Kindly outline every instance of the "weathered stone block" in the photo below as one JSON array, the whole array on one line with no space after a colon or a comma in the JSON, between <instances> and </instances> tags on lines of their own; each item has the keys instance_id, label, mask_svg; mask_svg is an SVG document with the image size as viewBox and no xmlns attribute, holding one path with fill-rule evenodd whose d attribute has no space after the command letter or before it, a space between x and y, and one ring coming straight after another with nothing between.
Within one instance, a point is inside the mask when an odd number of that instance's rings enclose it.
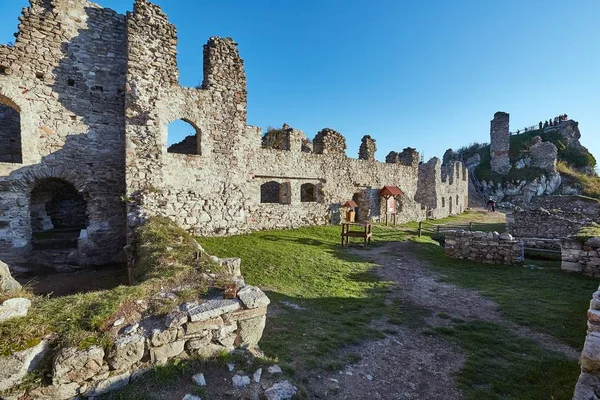
<instances>
[{"instance_id":1,"label":"weathered stone block","mask_svg":"<svg viewBox=\"0 0 600 400\"><path fill-rule=\"evenodd\" d=\"M249 319L238 321L238 334L236 340L236 345L240 347L244 347L251 348L256 346L262 336L266 321L266 316L262 316Z\"/></svg>"},{"instance_id":2,"label":"weathered stone block","mask_svg":"<svg viewBox=\"0 0 600 400\"><path fill-rule=\"evenodd\" d=\"M185 340L180 340L175 342L166 344L162 346L158 347L154 347L150 348L150 354L152 362L159 363L175 357L181 354L184 350Z\"/></svg>"},{"instance_id":3,"label":"weathered stone block","mask_svg":"<svg viewBox=\"0 0 600 400\"><path fill-rule=\"evenodd\" d=\"M269 298L265 294L262 290L257 287L248 285L238 291L238 297L243 304L246 308L251 309L262 307L266 307L270 302Z\"/></svg>"},{"instance_id":4,"label":"weathered stone block","mask_svg":"<svg viewBox=\"0 0 600 400\"><path fill-rule=\"evenodd\" d=\"M104 354L104 350L96 346L83 350L79 350L75 348L63 348L58 351L53 362L53 382L55 385L64 383L79 382L86 380L97 374L102 368Z\"/></svg>"},{"instance_id":5,"label":"weathered stone block","mask_svg":"<svg viewBox=\"0 0 600 400\"><path fill-rule=\"evenodd\" d=\"M207 301L189 309L188 311L189 317L191 322L205 321L219 316L226 313L234 311L240 308L240 303L236 300L207 300Z\"/></svg>"},{"instance_id":6,"label":"weathered stone block","mask_svg":"<svg viewBox=\"0 0 600 400\"><path fill-rule=\"evenodd\" d=\"M117 370L123 370L128 368L142 359L145 349L145 337L138 335L132 335L128 336L121 336L116 342L110 355L109 354L108 362L112 369Z\"/></svg>"},{"instance_id":7,"label":"weathered stone block","mask_svg":"<svg viewBox=\"0 0 600 400\"><path fill-rule=\"evenodd\" d=\"M25 350L17 352L5 357L0 358L0 391L6 390L20 383L27 373L34 370L39 364L39 363L47 353L49 349L49 340L43 340L35 346Z\"/></svg>"}]
</instances>

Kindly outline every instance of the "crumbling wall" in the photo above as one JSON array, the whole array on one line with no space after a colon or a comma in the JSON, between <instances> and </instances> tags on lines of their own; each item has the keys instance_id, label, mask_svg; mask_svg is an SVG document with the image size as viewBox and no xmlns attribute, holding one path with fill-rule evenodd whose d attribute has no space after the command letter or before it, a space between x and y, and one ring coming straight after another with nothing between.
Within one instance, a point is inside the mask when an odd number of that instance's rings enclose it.
<instances>
[{"instance_id":1,"label":"crumbling wall","mask_svg":"<svg viewBox=\"0 0 600 400\"><path fill-rule=\"evenodd\" d=\"M445 253L448 257L494 264L509 264L507 265L521 264L524 259L524 247L523 242L514 238L508 233L499 234L496 232L474 232L452 231L445 234Z\"/></svg>"},{"instance_id":2,"label":"crumbling wall","mask_svg":"<svg viewBox=\"0 0 600 400\"><path fill-rule=\"evenodd\" d=\"M509 155L510 145L509 114L501 111L494 113L494 118L490 124L490 141L491 167L492 171L501 174L507 174L511 169L511 165Z\"/></svg>"},{"instance_id":3,"label":"crumbling wall","mask_svg":"<svg viewBox=\"0 0 600 400\"><path fill-rule=\"evenodd\" d=\"M316 135L313 140L313 152L316 154L343 154L347 148L345 138L338 132L329 128L325 128L320 131Z\"/></svg>"},{"instance_id":4,"label":"crumbling wall","mask_svg":"<svg viewBox=\"0 0 600 400\"><path fill-rule=\"evenodd\" d=\"M124 16L84 0L62 1L31 0L31 6L24 9L14 46L0 46L0 103L19 112L20 122L22 158L0 159L0 209L7 210L0 215L0 257L24 261L31 246L30 192L38 182L46 178L60 178L74 185L78 192L89 198L87 205L88 222L86 251L79 256L82 264L100 264L115 260L124 244L124 228L125 208L122 198L124 191L124 128L123 119L126 60L126 40Z\"/></svg>"},{"instance_id":5,"label":"crumbling wall","mask_svg":"<svg viewBox=\"0 0 600 400\"><path fill-rule=\"evenodd\" d=\"M573 400L588 400L597 398L600 391L600 286L598 291L594 292L587 313L587 323L588 329L586 338L580 359L581 373L577 382L574 393Z\"/></svg>"},{"instance_id":6,"label":"crumbling wall","mask_svg":"<svg viewBox=\"0 0 600 400\"><path fill-rule=\"evenodd\" d=\"M427 210L427 217L433 219L442 218L452 215L462 213L468 206L468 172L465 166L460 162L450 162L446 165L442 167L441 161L437 158L432 158L429 162L419 165L419 175L418 186L415 199L423 205Z\"/></svg>"},{"instance_id":7,"label":"crumbling wall","mask_svg":"<svg viewBox=\"0 0 600 400\"><path fill-rule=\"evenodd\" d=\"M594 222L579 212L571 212L554 209L548 210L541 208L532 210L516 210L512 212L512 217L507 219L507 231L516 237L525 238L541 238L554 239L561 238L576 234L581 228Z\"/></svg>"},{"instance_id":8,"label":"crumbling wall","mask_svg":"<svg viewBox=\"0 0 600 400\"><path fill-rule=\"evenodd\" d=\"M543 142L540 136L537 136L532 139L532 143L530 148L531 160L531 167L537 167L552 175L557 174L557 169L558 149L552 142Z\"/></svg>"},{"instance_id":9,"label":"crumbling wall","mask_svg":"<svg viewBox=\"0 0 600 400\"><path fill-rule=\"evenodd\" d=\"M561 269L573 272L580 272L585 275L595 277L600 277L600 237L590 238L584 241L577 238L568 238L561 239Z\"/></svg>"},{"instance_id":10,"label":"crumbling wall","mask_svg":"<svg viewBox=\"0 0 600 400\"><path fill-rule=\"evenodd\" d=\"M361 140L361 145L359 149L358 159L371 161L375 161L375 153L377 149L376 145L376 141L369 135L365 135Z\"/></svg>"}]
</instances>

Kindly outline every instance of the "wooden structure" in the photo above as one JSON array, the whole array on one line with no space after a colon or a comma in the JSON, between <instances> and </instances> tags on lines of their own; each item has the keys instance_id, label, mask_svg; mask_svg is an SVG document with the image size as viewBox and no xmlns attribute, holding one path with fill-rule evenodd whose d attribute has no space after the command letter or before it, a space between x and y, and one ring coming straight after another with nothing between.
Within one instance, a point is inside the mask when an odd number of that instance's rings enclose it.
<instances>
[{"instance_id":1,"label":"wooden structure","mask_svg":"<svg viewBox=\"0 0 600 400\"><path fill-rule=\"evenodd\" d=\"M372 224L368 223L355 223L344 222L342 225L341 242L342 246L349 245L349 237L360 237L364 239L364 243L365 247L371 244L372 230ZM360 227L360 230L351 230L352 227Z\"/></svg>"},{"instance_id":2,"label":"wooden structure","mask_svg":"<svg viewBox=\"0 0 600 400\"><path fill-rule=\"evenodd\" d=\"M347 201L343 204L343 207L347 209L346 214L346 221L351 223L355 222L355 218L356 214L355 208L359 206L358 205L355 201L351 200Z\"/></svg>"},{"instance_id":3,"label":"wooden structure","mask_svg":"<svg viewBox=\"0 0 600 400\"><path fill-rule=\"evenodd\" d=\"M396 186L384 186L379 192L380 198L385 198L385 221L386 227L388 224L388 214L391 214L393 221L393 225L396 226L396 218L397 214L396 209L396 201L398 201L399 197L403 196L403 192Z\"/></svg>"}]
</instances>

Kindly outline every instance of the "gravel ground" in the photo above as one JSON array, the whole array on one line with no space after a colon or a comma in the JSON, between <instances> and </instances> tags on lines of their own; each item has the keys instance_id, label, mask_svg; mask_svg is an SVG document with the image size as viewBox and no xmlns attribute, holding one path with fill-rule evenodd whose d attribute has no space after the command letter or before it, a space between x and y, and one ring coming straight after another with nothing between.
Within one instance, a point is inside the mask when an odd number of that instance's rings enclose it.
<instances>
[{"instance_id":1,"label":"gravel ground","mask_svg":"<svg viewBox=\"0 0 600 400\"><path fill-rule=\"evenodd\" d=\"M360 355L360 361L347 367L344 371L311 376L305 386L311 398L320 399L442 399L452 400L463 398L453 377L462 367L465 357L461 349L437 336L430 336L421 329L400 327L381 320L373 323L373 327L382 330L391 329L398 332L393 335L387 335L385 339L367 342L350 348L346 352ZM366 250L356 249L350 250L380 266L374 270L383 280L395 282L387 300L391 303L395 298L431 311L430 316L425 319L423 327L447 325L448 320L438 317L438 313L444 313L456 318L467 320L475 319L502 324L522 336L534 339L548 349L575 359L580 355L577 351L561 343L552 337L508 321L503 318L496 303L480 296L477 292L450 284L439 282L438 276L428 268L426 263L418 259L411 242L398 242Z\"/></svg>"}]
</instances>

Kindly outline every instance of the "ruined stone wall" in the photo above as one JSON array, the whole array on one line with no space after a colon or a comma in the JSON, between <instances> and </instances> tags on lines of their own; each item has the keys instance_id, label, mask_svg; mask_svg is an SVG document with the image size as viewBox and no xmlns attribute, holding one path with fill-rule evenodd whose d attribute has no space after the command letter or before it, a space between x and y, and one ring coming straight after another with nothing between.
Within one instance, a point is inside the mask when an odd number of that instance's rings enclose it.
<instances>
[{"instance_id":1,"label":"ruined stone wall","mask_svg":"<svg viewBox=\"0 0 600 400\"><path fill-rule=\"evenodd\" d=\"M216 299L183 303L180 309L162 317L147 315L147 305L145 301L137 301L137 317L115 323L108 332L114 339L110 348L103 348L95 345L84 349L57 346L53 349L52 337L45 338L36 346L0 358L0 393L16 386L23 380L29 368L35 369L44 357L52 356L51 384L28 390L26 398L64 400L82 396L86 398L97 396L122 388L155 365L161 365L170 360L197 357L207 358L216 356L225 351L229 352L237 348L255 348L262 335L266 320L267 308L270 301L258 287L244 286L238 293L238 297L234 299Z\"/></svg>"},{"instance_id":2,"label":"ruined stone wall","mask_svg":"<svg viewBox=\"0 0 600 400\"><path fill-rule=\"evenodd\" d=\"M574 272L580 272L585 275L595 277L600 277L600 238L591 238L584 241L573 238L563 238L561 241L561 269Z\"/></svg>"},{"instance_id":3,"label":"ruined stone wall","mask_svg":"<svg viewBox=\"0 0 600 400\"><path fill-rule=\"evenodd\" d=\"M501 174L505 174L510 171L511 167L509 155L510 145L509 114L504 112L496 112L493 119L490 124L490 139L491 167L492 171Z\"/></svg>"},{"instance_id":4,"label":"ruined stone wall","mask_svg":"<svg viewBox=\"0 0 600 400\"><path fill-rule=\"evenodd\" d=\"M417 192L415 199L427 208L427 217L433 219L442 218L452 215L461 213L468 208L468 171L462 162L450 162L442 168L441 161L437 158L432 158L429 162L419 165L419 176Z\"/></svg>"},{"instance_id":5,"label":"ruined stone wall","mask_svg":"<svg viewBox=\"0 0 600 400\"><path fill-rule=\"evenodd\" d=\"M600 286L598 291L594 292L587 313L587 323L588 329L586 338L580 358L581 373L577 382L574 393L573 400L588 400L597 398L600 391Z\"/></svg>"},{"instance_id":6,"label":"ruined stone wall","mask_svg":"<svg viewBox=\"0 0 600 400\"><path fill-rule=\"evenodd\" d=\"M539 238L556 239L566 237L575 234L583 227L593 222L580 213L563 211L554 209L548 210L541 208L533 210L517 210L512 213L512 218L507 218L507 231L514 236L521 238Z\"/></svg>"},{"instance_id":7,"label":"ruined stone wall","mask_svg":"<svg viewBox=\"0 0 600 400\"><path fill-rule=\"evenodd\" d=\"M364 135L361 141L361 145L359 149L359 159L366 160L375 161L375 154L377 149L376 145L376 141L369 135Z\"/></svg>"},{"instance_id":8,"label":"ruined stone wall","mask_svg":"<svg viewBox=\"0 0 600 400\"><path fill-rule=\"evenodd\" d=\"M523 263L524 258L524 246L522 241L515 239L508 233L499 234L496 232L473 232L453 231L446 233L445 239L445 253L448 257L494 264L506 264L510 265Z\"/></svg>"},{"instance_id":9,"label":"ruined stone wall","mask_svg":"<svg viewBox=\"0 0 600 400\"><path fill-rule=\"evenodd\" d=\"M44 178L59 178L71 184L88 199L88 216L86 252L81 255L81 264L97 264L111 261L118 255L124 244L124 224L125 208L121 198L124 193L124 120L123 116L126 58L125 17L87 1L32 0L30 7L24 9L14 46L0 46L0 102L19 112L21 136L22 160L0 160L0 248L0 254L8 260L20 254L26 255L31 244L30 195L33 188Z\"/></svg>"},{"instance_id":10,"label":"ruined stone wall","mask_svg":"<svg viewBox=\"0 0 600 400\"><path fill-rule=\"evenodd\" d=\"M124 246L125 220L131 229L150 215L170 216L181 226L203 235L225 235L260 229L332 223L341 221L340 205L360 193L361 218L377 221L383 219L387 207L379 199L378 190L385 185L397 185L405 195L395 203L399 222L424 220L427 209L419 201L428 202L437 217L459 213L466 207L467 187L458 166L442 178L441 171L421 178L422 188L433 185L436 200L416 199L419 182L419 155L412 147L390 155L387 164L375 161L375 140L366 138L359 160L346 157L346 140L340 133L326 128L319 132L311 143L302 132L285 126L283 144L263 149L260 129L246 125L247 94L244 66L233 39L212 37L204 47L203 83L200 88L181 87L178 82L176 30L159 7L145 0L135 0L133 11L124 16L83 0L32 0L32 6L24 10L15 47L0 46L0 103L19 113L23 163L0 163L0 254L20 250L25 255L31 246L31 191L49 179L60 179L72 186L86 200L88 223L79 240L82 265L111 262ZM194 126L197 135L167 149L167 124L180 119ZM271 180L280 184L279 203L260 203L260 185ZM49 228L45 204L34 204L36 225ZM304 188L312 188L315 196L302 195ZM453 205L442 208L440 199Z\"/></svg>"}]
</instances>

